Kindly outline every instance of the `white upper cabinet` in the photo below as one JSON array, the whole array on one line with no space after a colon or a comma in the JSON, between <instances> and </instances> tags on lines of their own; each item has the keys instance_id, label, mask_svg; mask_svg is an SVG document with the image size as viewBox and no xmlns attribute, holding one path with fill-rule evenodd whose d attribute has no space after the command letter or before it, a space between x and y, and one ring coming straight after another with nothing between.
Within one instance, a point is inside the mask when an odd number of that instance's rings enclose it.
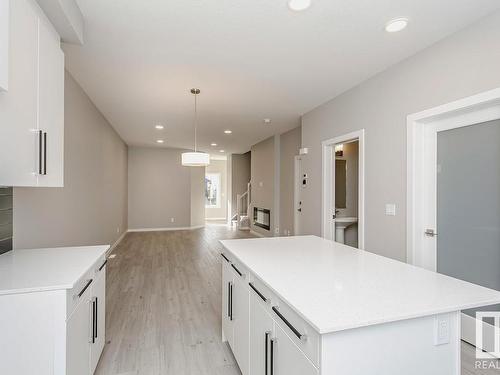
<instances>
[{"instance_id":1,"label":"white upper cabinet","mask_svg":"<svg viewBox=\"0 0 500 375\"><path fill-rule=\"evenodd\" d=\"M8 81L9 59L9 4L9 0L0 0L0 92L8 90Z\"/></svg>"},{"instance_id":2,"label":"white upper cabinet","mask_svg":"<svg viewBox=\"0 0 500 375\"><path fill-rule=\"evenodd\" d=\"M60 46L59 36L38 6L33 0L10 1L9 18L9 47L8 91L0 92L0 185L11 186L63 186L64 106L64 56Z\"/></svg>"}]
</instances>

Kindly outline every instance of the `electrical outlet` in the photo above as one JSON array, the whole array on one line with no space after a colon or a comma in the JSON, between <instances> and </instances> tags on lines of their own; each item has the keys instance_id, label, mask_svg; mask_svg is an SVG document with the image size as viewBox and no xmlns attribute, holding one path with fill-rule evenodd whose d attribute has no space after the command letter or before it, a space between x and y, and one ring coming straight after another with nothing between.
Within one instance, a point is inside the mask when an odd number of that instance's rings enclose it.
<instances>
[{"instance_id":1,"label":"electrical outlet","mask_svg":"<svg viewBox=\"0 0 500 375\"><path fill-rule=\"evenodd\" d=\"M434 345L438 346L439 345L448 344L450 341L450 318L449 314L442 314L435 316L435 332Z\"/></svg>"},{"instance_id":2,"label":"electrical outlet","mask_svg":"<svg viewBox=\"0 0 500 375\"><path fill-rule=\"evenodd\" d=\"M175 222L175 218L172 217L171 219L171 223L174 223Z\"/></svg>"},{"instance_id":3,"label":"electrical outlet","mask_svg":"<svg viewBox=\"0 0 500 375\"><path fill-rule=\"evenodd\" d=\"M274 231L276 235L279 235L280 233L280 231L278 227L276 227Z\"/></svg>"},{"instance_id":4,"label":"electrical outlet","mask_svg":"<svg viewBox=\"0 0 500 375\"><path fill-rule=\"evenodd\" d=\"M120 233L120 227L117 227L116 232L119 233Z\"/></svg>"}]
</instances>

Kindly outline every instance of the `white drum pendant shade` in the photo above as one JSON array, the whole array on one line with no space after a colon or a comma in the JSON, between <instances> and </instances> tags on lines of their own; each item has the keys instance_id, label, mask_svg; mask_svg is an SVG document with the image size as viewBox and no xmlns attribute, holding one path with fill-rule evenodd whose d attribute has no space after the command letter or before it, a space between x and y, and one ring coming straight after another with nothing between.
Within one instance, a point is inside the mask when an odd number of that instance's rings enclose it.
<instances>
[{"instance_id":1,"label":"white drum pendant shade","mask_svg":"<svg viewBox=\"0 0 500 375\"><path fill-rule=\"evenodd\" d=\"M183 153L182 154L182 165L185 166L194 166L192 167L208 166L210 163L210 158L209 154L201 152L185 152Z\"/></svg>"}]
</instances>

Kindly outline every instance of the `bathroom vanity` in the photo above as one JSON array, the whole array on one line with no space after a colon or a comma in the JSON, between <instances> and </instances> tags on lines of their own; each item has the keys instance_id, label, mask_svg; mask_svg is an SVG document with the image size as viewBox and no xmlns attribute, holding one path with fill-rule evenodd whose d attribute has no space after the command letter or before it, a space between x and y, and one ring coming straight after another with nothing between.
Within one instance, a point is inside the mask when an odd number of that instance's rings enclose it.
<instances>
[{"instance_id":1,"label":"bathroom vanity","mask_svg":"<svg viewBox=\"0 0 500 375\"><path fill-rule=\"evenodd\" d=\"M314 236L267 238L222 241L222 338L229 343L243 375L360 375L373 374L396 375L460 375L460 310L500 303L500 292L482 287Z\"/></svg>"},{"instance_id":2,"label":"bathroom vanity","mask_svg":"<svg viewBox=\"0 0 500 375\"><path fill-rule=\"evenodd\" d=\"M0 255L0 329L2 333L0 341L0 374L33 375L91 375L95 369L105 344L105 294L106 272L106 252L110 246L100 246L21 250L16 250Z\"/></svg>"}]
</instances>

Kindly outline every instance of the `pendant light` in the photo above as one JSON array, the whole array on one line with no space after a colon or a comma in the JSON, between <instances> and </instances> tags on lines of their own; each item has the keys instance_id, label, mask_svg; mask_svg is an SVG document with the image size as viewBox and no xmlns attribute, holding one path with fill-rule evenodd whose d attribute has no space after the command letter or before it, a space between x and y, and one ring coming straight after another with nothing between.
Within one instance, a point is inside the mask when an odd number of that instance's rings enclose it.
<instances>
[{"instance_id":1,"label":"pendant light","mask_svg":"<svg viewBox=\"0 0 500 375\"><path fill-rule=\"evenodd\" d=\"M197 124L198 120L197 107L197 97L200 93L200 89L194 88L189 91L194 95L194 105L195 121L194 144L194 152L186 152L182 153L182 166L199 167L208 166L210 163L210 158L209 154L202 152L197 152Z\"/></svg>"}]
</instances>

